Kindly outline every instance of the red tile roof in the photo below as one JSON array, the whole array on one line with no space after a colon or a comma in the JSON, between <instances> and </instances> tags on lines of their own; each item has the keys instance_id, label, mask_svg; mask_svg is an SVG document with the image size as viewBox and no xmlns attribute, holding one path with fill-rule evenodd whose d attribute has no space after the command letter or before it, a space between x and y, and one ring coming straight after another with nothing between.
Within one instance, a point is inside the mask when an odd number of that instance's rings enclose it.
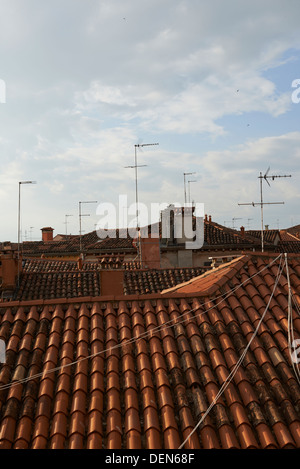
<instances>
[{"instance_id":1,"label":"red tile roof","mask_svg":"<svg viewBox=\"0 0 300 469\"><path fill-rule=\"evenodd\" d=\"M207 268L156 269L140 270L137 262L123 262L122 257L109 255L100 258L98 262L84 261L80 266L78 261L73 261L37 259L29 259L25 260L19 288L15 295L15 299L23 300L70 298L88 296L98 296L101 292L101 287L100 272L104 269L121 269L125 270L124 277L124 294L128 295L137 294L157 293L166 288L172 287L197 276L208 270Z\"/></svg>"},{"instance_id":2,"label":"red tile roof","mask_svg":"<svg viewBox=\"0 0 300 469\"><path fill-rule=\"evenodd\" d=\"M294 226L289 228L288 227L286 231L295 236L299 238L300 238L300 225L296 225Z\"/></svg>"},{"instance_id":3,"label":"red tile roof","mask_svg":"<svg viewBox=\"0 0 300 469\"><path fill-rule=\"evenodd\" d=\"M278 240L280 240L280 234L279 230L273 230L269 229L271 230L265 230L263 231L264 237L264 242L272 245L273 244ZM261 230L248 230L250 231L246 231L246 234L259 239L260 240L261 240L262 232Z\"/></svg>"},{"instance_id":4,"label":"red tile roof","mask_svg":"<svg viewBox=\"0 0 300 469\"><path fill-rule=\"evenodd\" d=\"M55 254L59 255L68 254L78 254L80 251L80 235L64 237L66 239L54 239L51 241L29 241L21 243L21 251L24 257L41 255L42 254ZM100 253L98 252L117 251L123 252L125 251L136 252L136 248L132 245L132 240L128 234L126 238L120 237L124 235L118 231L116 238L108 237L102 240L98 236L96 231L91 232L81 236L81 244L83 252Z\"/></svg>"},{"instance_id":5,"label":"red tile roof","mask_svg":"<svg viewBox=\"0 0 300 469\"><path fill-rule=\"evenodd\" d=\"M208 270L207 268L179 268L177 269L165 269L131 270L125 271L124 286L124 293L129 295L136 294L156 293L182 283L200 275Z\"/></svg>"},{"instance_id":6,"label":"red tile roof","mask_svg":"<svg viewBox=\"0 0 300 469\"><path fill-rule=\"evenodd\" d=\"M275 252L281 252L286 253L284 252L291 253L300 253L300 241L295 241L297 240L293 241L280 241L276 247Z\"/></svg>"},{"instance_id":7,"label":"red tile roof","mask_svg":"<svg viewBox=\"0 0 300 469\"><path fill-rule=\"evenodd\" d=\"M296 241L300 242L299 238L298 238L294 235L285 230L280 230L280 235L281 241Z\"/></svg>"},{"instance_id":8,"label":"red tile roof","mask_svg":"<svg viewBox=\"0 0 300 469\"><path fill-rule=\"evenodd\" d=\"M88 296L96 296L100 295L100 280L99 273L95 271L81 271L73 272L54 272L26 273L22 274L21 279L20 286L16 294L16 298L24 300L45 299L50 298L54 299L61 298L68 298Z\"/></svg>"},{"instance_id":9,"label":"red tile roof","mask_svg":"<svg viewBox=\"0 0 300 469\"><path fill-rule=\"evenodd\" d=\"M300 317L295 305L300 308L300 257L289 256L289 280L284 269L277 285L276 277L279 270L279 257L246 255L227 266L222 266L203 277L206 283L205 288L196 279L188 293L178 293L116 297L6 303L0 307L0 337L6 343L6 362L0 366L0 448L119 448L178 449L186 439L185 448L300 448L300 386L292 366L288 343L288 279L293 293L293 326L295 339L300 338ZM231 382L226 378L235 370ZM243 361L235 368L244 352ZM191 434L200 421L200 426Z\"/></svg>"}]
</instances>

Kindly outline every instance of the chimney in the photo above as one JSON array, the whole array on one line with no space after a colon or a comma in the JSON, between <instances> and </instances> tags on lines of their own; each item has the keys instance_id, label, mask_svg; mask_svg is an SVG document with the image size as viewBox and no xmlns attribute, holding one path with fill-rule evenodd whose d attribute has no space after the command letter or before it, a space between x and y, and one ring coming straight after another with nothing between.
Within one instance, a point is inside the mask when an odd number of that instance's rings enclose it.
<instances>
[{"instance_id":1,"label":"chimney","mask_svg":"<svg viewBox=\"0 0 300 469\"><path fill-rule=\"evenodd\" d=\"M244 226L241 226L240 229L242 238L246 237L245 236L245 230Z\"/></svg>"},{"instance_id":2,"label":"chimney","mask_svg":"<svg viewBox=\"0 0 300 469\"><path fill-rule=\"evenodd\" d=\"M205 218L204 221L207 222L208 220L207 214L205 214Z\"/></svg>"},{"instance_id":3,"label":"chimney","mask_svg":"<svg viewBox=\"0 0 300 469\"><path fill-rule=\"evenodd\" d=\"M53 233L54 229L50 227L45 227L41 229L42 233L42 240L45 242L53 241Z\"/></svg>"},{"instance_id":4,"label":"chimney","mask_svg":"<svg viewBox=\"0 0 300 469\"><path fill-rule=\"evenodd\" d=\"M265 225L265 230L267 231L269 229L269 225Z\"/></svg>"},{"instance_id":5,"label":"chimney","mask_svg":"<svg viewBox=\"0 0 300 469\"><path fill-rule=\"evenodd\" d=\"M161 264L160 263L160 241L159 237L152 237L150 236L146 238L140 237L141 260L141 268L145 268L154 269L160 268Z\"/></svg>"},{"instance_id":6,"label":"chimney","mask_svg":"<svg viewBox=\"0 0 300 469\"><path fill-rule=\"evenodd\" d=\"M209 215L209 223L211 223L211 215Z\"/></svg>"},{"instance_id":7,"label":"chimney","mask_svg":"<svg viewBox=\"0 0 300 469\"><path fill-rule=\"evenodd\" d=\"M14 290L17 284L18 274L20 275L22 271L22 259L20 256L19 263L19 269L18 266L18 261L17 252L13 250L10 243L4 243L4 248L1 253L0 258L0 279L2 283L1 286L2 291L5 290Z\"/></svg>"},{"instance_id":8,"label":"chimney","mask_svg":"<svg viewBox=\"0 0 300 469\"><path fill-rule=\"evenodd\" d=\"M110 269L100 269L100 286L101 296L118 296L124 294L124 270Z\"/></svg>"}]
</instances>

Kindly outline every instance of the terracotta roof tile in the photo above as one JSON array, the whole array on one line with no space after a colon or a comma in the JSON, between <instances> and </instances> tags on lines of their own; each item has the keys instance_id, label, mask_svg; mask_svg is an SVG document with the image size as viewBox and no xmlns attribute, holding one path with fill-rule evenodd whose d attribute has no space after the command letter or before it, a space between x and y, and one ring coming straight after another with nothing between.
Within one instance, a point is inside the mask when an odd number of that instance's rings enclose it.
<instances>
[{"instance_id":1,"label":"terracotta roof tile","mask_svg":"<svg viewBox=\"0 0 300 469\"><path fill-rule=\"evenodd\" d=\"M7 345L7 361L0 365L0 448L7 448L178 448L214 400L251 338L271 294L277 269L268 267L269 257L261 257L249 254L206 277L202 289L200 279L188 285L193 287L188 294L175 292L155 297L124 297L120 300L95 297L88 302L79 298L63 302L13 303L2 304L0 308L0 333ZM286 273L284 272L269 309L243 361L232 380L197 430L185 445L186 449L206 448L300 448L300 388L291 366L287 338L287 300ZM295 256L291 261L293 273L290 279L295 292L300 293L298 279L298 260ZM35 379L1 390L1 386L30 376ZM126 342L158 327L162 328L130 344ZM295 334L298 334L297 311L293 310ZM239 286L241 280L246 282L230 296L230 288ZM65 366L77 359L81 361L75 365ZM91 353L101 353L86 360ZM64 366L54 373L52 368ZM252 280L248 278L258 272Z\"/></svg>"}]
</instances>

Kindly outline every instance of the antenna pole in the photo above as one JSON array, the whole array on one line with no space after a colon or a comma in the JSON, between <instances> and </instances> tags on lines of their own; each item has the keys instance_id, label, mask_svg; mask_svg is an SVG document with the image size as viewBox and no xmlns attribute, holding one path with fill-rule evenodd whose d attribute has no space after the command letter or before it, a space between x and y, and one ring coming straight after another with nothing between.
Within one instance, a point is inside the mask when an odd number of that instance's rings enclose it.
<instances>
[{"instance_id":1,"label":"antenna pole","mask_svg":"<svg viewBox=\"0 0 300 469\"><path fill-rule=\"evenodd\" d=\"M66 235L68 234L67 231L68 231L67 229L68 221L68 217L73 216L72 214L66 214L65 216L65 220L64 224L66 225ZM80 228L80 233L81 231L81 226Z\"/></svg>"},{"instance_id":2,"label":"antenna pole","mask_svg":"<svg viewBox=\"0 0 300 469\"><path fill-rule=\"evenodd\" d=\"M139 225L139 220L138 199L138 172L137 168L140 167L147 166L145 165L138 165L137 162L137 148L148 146L159 145L159 143L151 143L147 144L136 144L134 145L135 149L135 162L134 166L128 166L124 168L134 168L135 170L135 189L136 209L136 224L138 235L137 245L138 251L138 255L140 259L140 264L141 262L141 256L140 241L139 236L140 238Z\"/></svg>"},{"instance_id":3,"label":"antenna pole","mask_svg":"<svg viewBox=\"0 0 300 469\"><path fill-rule=\"evenodd\" d=\"M263 196L262 185L262 181L263 177L261 171L260 174L260 197L261 203L260 201L261 209L261 242L262 252L264 252L264 234L263 217Z\"/></svg>"},{"instance_id":4,"label":"antenna pole","mask_svg":"<svg viewBox=\"0 0 300 469\"><path fill-rule=\"evenodd\" d=\"M266 182L270 186L268 179L272 179L273 180L276 178L280 178L293 177L290 175L268 175L270 168L270 166L264 175L263 176L261 171L258 177L260 180L260 203L241 203L237 205L252 205L253 207L257 205L260 205L261 209L261 244L262 252L264 252L264 235L263 214L263 207L264 205L277 204L284 204L284 202L274 202L264 203L263 200L263 189L262 184L263 178Z\"/></svg>"},{"instance_id":5,"label":"antenna pole","mask_svg":"<svg viewBox=\"0 0 300 469\"><path fill-rule=\"evenodd\" d=\"M189 175L193 175L197 173L195 172L185 172L183 173L184 177L184 201L185 205L187 201L186 186L186 176Z\"/></svg>"}]
</instances>

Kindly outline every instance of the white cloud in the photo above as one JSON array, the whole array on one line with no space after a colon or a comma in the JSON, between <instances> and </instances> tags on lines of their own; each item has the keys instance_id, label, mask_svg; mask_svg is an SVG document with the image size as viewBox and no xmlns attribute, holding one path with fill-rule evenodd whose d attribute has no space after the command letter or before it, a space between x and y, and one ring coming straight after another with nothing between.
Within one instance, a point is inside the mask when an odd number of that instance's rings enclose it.
<instances>
[{"instance_id":1,"label":"white cloud","mask_svg":"<svg viewBox=\"0 0 300 469\"><path fill-rule=\"evenodd\" d=\"M291 102L291 82L298 77L298 52L300 48L299 2L292 0L287 4L281 0L244 2L216 0L210 2L194 0L173 0L142 2L135 0L96 1L92 0L54 0L49 3L27 0L26 5L18 0L2 0L0 30L1 75L7 86L7 103L0 106L2 180L10 182L25 178L38 180L43 195L34 200L36 217L59 211L58 219L63 220L66 208L85 196L115 198L120 191L134 194L134 174L123 167L133 163L133 150L140 137L147 141L159 141L161 146L149 154L140 155L139 160L149 166L140 172L140 189L144 199L150 202L152 198L182 200L182 172L191 168L200 172L199 185L193 186L193 194L206 199L210 210L230 212L238 199L256 196L256 189L249 190L250 179L269 166L279 171L299 171L299 136L296 127L298 107ZM248 137L239 130L232 132L233 119L260 115L259 123ZM15 209L9 199L14 193L1 189L2 206L7 205L7 233L15 234ZM278 194L287 200L298 199L297 184L293 180L289 185L277 182Z\"/></svg>"}]
</instances>

